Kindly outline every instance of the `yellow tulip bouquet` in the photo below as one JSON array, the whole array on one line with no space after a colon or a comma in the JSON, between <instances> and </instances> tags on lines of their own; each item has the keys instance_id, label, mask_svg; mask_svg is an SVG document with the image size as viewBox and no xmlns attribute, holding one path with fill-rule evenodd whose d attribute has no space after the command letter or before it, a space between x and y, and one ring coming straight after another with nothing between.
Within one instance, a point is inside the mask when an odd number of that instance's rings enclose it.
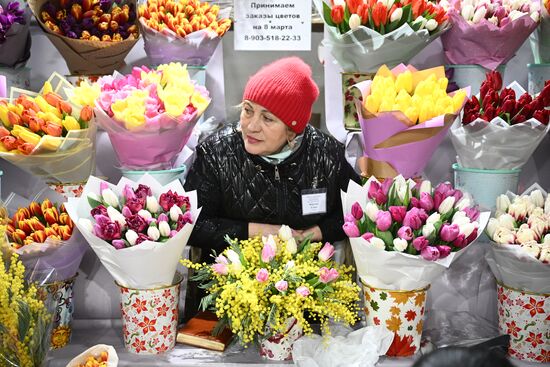
<instances>
[{"instance_id":1,"label":"yellow tulip bouquet","mask_svg":"<svg viewBox=\"0 0 550 367\"><path fill-rule=\"evenodd\" d=\"M192 280L200 281L209 294L201 302L201 308L214 310L219 320L215 332L222 332L227 325L244 345L254 341L285 333L288 329L288 319L295 319L306 335L312 333L311 327L304 313L309 313L315 320L320 322L324 333L328 333L328 319L353 325L357 319L359 289L352 279L352 267L337 264L331 260L335 249L331 244L313 243L306 239L298 245L288 226L282 226L277 236L257 237L241 241L226 239L231 246L216 257L213 265L191 263L189 260L181 260L184 265L195 270L195 275Z\"/></svg>"},{"instance_id":2,"label":"yellow tulip bouquet","mask_svg":"<svg viewBox=\"0 0 550 367\"><path fill-rule=\"evenodd\" d=\"M190 78L186 65L179 63L161 64L155 70L144 67L134 67L131 73L127 75L116 74L102 77L95 84L84 83L75 88L72 101L78 105L94 107L98 125L107 131L114 149L122 166L127 169L147 170L158 169L171 169L177 157L187 142L196 123L211 102L208 91Z\"/></svg>"},{"instance_id":3,"label":"yellow tulip bouquet","mask_svg":"<svg viewBox=\"0 0 550 367\"><path fill-rule=\"evenodd\" d=\"M369 176L373 175L379 178L390 178L401 174L406 178L413 178L419 176L463 107L469 92L469 88L459 90L448 95L446 91L448 82L443 66L419 71L413 67L402 64L391 70L385 66L380 68L373 79L354 85L362 92L362 102L356 102L364 143L364 153L366 158L359 162L364 175Z\"/></svg>"},{"instance_id":4,"label":"yellow tulip bouquet","mask_svg":"<svg viewBox=\"0 0 550 367\"><path fill-rule=\"evenodd\" d=\"M9 99L0 100L0 156L17 166L43 179L46 183L57 184L80 183L85 182L95 167L95 141L96 129L91 109L75 105L69 102L68 95L73 86L57 73L53 73L38 93L12 87Z\"/></svg>"},{"instance_id":5,"label":"yellow tulip bouquet","mask_svg":"<svg viewBox=\"0 0 550 367\"><path fill-rule=\"evenodd\" d=\"M28 367L41 366L48 352L50 337L51 315L48 308L49 302L39 295L35 286L26 282L24 278L25 269L17 254L13 254L7 262L0 255L0 358L3 366L15 366ZM6 226L0 226L0 242L6 243L5 233Z\"/></svg>"}]
</instances>

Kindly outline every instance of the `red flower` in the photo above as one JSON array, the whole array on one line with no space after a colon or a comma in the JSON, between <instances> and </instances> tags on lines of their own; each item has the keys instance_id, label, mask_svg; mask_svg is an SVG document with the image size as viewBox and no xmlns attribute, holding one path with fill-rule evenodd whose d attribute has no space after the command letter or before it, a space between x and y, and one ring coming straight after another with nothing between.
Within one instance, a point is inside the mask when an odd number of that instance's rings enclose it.
<instances>
[{"instance_id":1,"label":"red flower","mask_svg":"<svg viewBox=\"0 0 550 367\"><path fill-rule=\"evenodd\" d=\"M163 305L157 308L158 316L166 316L169 309L165 303Z\"/></svg>"},{"instance_id":2,"label":"red flower","mask_svg":"<svg viewBox=\"0 0 550 367\"><path fill-rule=\"evenodd\" d=\"M366 24L368 22L369 14L369 6L366 4L362 4L358 6L357 13L361 18L361 22L362 24Z\"/></svg>"},{"instance_id":3,"label":"red flower","mask_svg":"<svg viewBox=\"0 0 550 367\"><path fill-rule=\"evenodd\" d=\"M529 332L529 336L526 338L526 342L531 343L531 344L534 349L537 345L542 344L544 343L542 339L542 333L536 334L532 332Z\"/></svg>"},{"instance_id":4,"label":"red flower","mask_svg":"<svg viewBox=\"0 0 550 367\"><path fill-rule=\"evenodd\" d=\"M159 347L155 348L158 353L162 353L168 350L168 346L167 346L164 344L163 344Z\"/></svg>"},{"instance_id":5,"label":"red flower","mask_svg":"<svg viewBox=\"0 0 550 367\"><path fill-rule=\"evenodd\" d=\"M423 14L427 8L426 1L424 0L412 0L412 9L414 17L415 18L416 18Z\"/></svg>"},{"instance_id":6,"label":"red flower","mask_svg":"<svg viewBox=\"0 0 550 367\"><path fill-rule=\"evenodd\" d=\"M167 338L171 333L171 326L167 325L165 325L164 327L163 325L163 330L159 334L165 338Z\"/></svg>"},{"instance_id":7,"label":"red flower","mask_svg":"<svg viewBox=\"0 0 550 367\"><path fill-rule=\"evenodd\" d=\"M523 308L529 310L531 317L533 317L538 313L544 314L544 305L545 301L543 300L542 300L538 302L533 298L531 296L529 303L524 305Z\"/></svg>"},{"instance_id":8,"label":"red flower","mask_svg":"<svg viewBox=\"0 0 550 367\"><path fill-rule=\"evenodd\" d=\"M146 351L145 342L146 341L142 340L136 338L132 344L132 346L135 350L137 354L138 353L141 351Z\"/></svg>"},{"instance_id":9,"label":"red flower","mask_svg":"<svg viewBox=\"0 0 550 367\"><path fill-rule=\"evenodd\" d=\"M413 321L416 317L416 312L412 310L410 310L405 313L405 320L406 318L408 322Z\"/></svg>"},{"instance_id":10,"label":"red flower","mask_svg":"<svg viewBox=\"0 0 550 367\"><path fill-rule=\"evenodd\" d=\"M508 327L507 334L512 335L517 338L518 336L518 332L522 331L521 330L516 324L515 321L511 321L510 323L506 323L507 329Z\"/></svg>"},{"instance_id":11,"label":"red flower","mask_svg":"<svg viewBox=\"0 0 550 367\"><path fill-rule=\"evenodd\" d=\"M346 0L346 3L348 7L351 14L355 13L357 14L358 7L362 4L363 4L363 1L361 0Z\"/></svg>"},{"instance_id":12,"label":"red flower","mask_svg":"<svg viewBox=\"0 0 550 367\"><path fill-rule=\"evenodd\" d=\"M388 11L387 7L380 2L377 2L375 6L373 7L372 12L372 17L375 27L379 27L386 24L388 17Z\"/></svg>"},{"instance_id":13,"label":"red flower","mask_svg":"<svg viewBox=\"0 0 550 367\"><path fill-rule=\"evenodd\" d=\"M537 361L542 363L546 363L550 362L550 350L541 349L541 355L539 355L536 359Z\"/></svg>"},{"instance_id":14,"label":"red flower","mask_svg":"<svg viewBox=\"0 0 550 367\"><path fill-rule=\"evenodd\" d=\"M141 329L142 328L143 333L146 334L150 331L152 332L156 331L155 324L156 324L156 320L151 320L147 317L145 316L142 322L138 323L138 325Z\"/></svg>"},{"instance_id":15,"label":"red flower","mask_svg":"<svg viewBox=\"0 0 550 367\"><path fill-rule=\"evenodd\" d=\"M134 308L139 315L143 310L143 312L147 311L147 303L145 300L141 301L138 298L132 306Z\"/></svg>"},{"instance_id":16,"label":"red flower","mask_svg":"<svg viewBox=\"0 0 550 367\"><path fill-rule=\"evenodd\" d=\"M391 356L396 357L394 356L402 357L409 356L413 355L416 351L417 347L412 345L413 341L413 336L409 335L410 336L404 336L402 339L398 334L394 333L395 335L392 343L386 354L387 356Z\"/></svg>"},{"instance_id":17,"label":"red flower","mask_svg":"<svg viewBox=\"0 0 550 367\"><path fill-rule=\"evenodd\" d=\"M546 125L549 123L550 117L550 110L538 110L533 113L533 118L534 118L543 124Z\"/></svg>"},{"instance_id":18,"label":"red flower","mask_svg":"<svg viewBox=\"0 0 550 367\"><path fill-rule=\"evenodd\" d=\"M167 298L171 296L171 291L169 289L165 289L163 293L162 297Z\"/></svg>"},{"instance_id":19,"label":"red flower","mask_svg":"<svg viewBox=\"0 0 550 367\"><path fill-rule=\"evenodd\" d=\"M376 317L374 317L373 320L374 324L378 326L379 324L380 326L380 320Z\"/></svg>"},{"instance_id":20,"label":"red flower","mask_svg":"<svg viewBox=\"0 0 550 367\"><path fill-rule=\"evenodd\" d=\"M482 100L486 97L485 96L489 90L494 90L499 91L502 87L502 78L501 74L497 71L492 71L488 73L487 72L485 81L482 84L480 88L480 96Z\"/></svg>"},{"instance_id":21,"label":"red flower","mask_svg":"<svg viewBox=\"0 0 550 367\"><path fill-rule=\"evenodd\" d=\"M344 10L343 6L339 5L332 8L331 12L331 16L332 20L335 24L339 24L343 22L344 16Z\"/></svg>"}]
</instances>

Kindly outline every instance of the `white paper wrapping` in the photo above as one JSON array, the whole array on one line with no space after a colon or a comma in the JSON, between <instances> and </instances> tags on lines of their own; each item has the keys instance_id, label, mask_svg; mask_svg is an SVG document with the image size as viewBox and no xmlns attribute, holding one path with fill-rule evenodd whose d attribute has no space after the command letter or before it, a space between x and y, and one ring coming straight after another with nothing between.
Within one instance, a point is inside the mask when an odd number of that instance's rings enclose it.
<instances>
[{"instance_id":1,"label":"white paper wrapping","mask_svg":"<svg viewBox=\"0 0 550 367\"><path fill-rule=\"evenodd\" d=\"M130 288L149 289L172 284L180 258L195 225L187 223L176 235L164 243L145 241L138 245L118 250L83 227L79 223L79 218L85 218L93 220L90 213L92 209L87 200L88 192L99 193L102 180L91 175L84 189L81 198L70 198L65 205L67 211L75 224L86 239L100 260L118 284ZM176 180L164 186L160 185L152 176L145 174L137 183L123 177L116 186L109 183L110 188L120 197L126 184L135 189L139 184L144 184L150 187L154 196L158 198L160 194L170 190L189 197L193 221L196 223L201 210L197 206L197 197L196 190L186 193L180 181Z\"/></svg>"},{"instance_id":2,"label":"white paper wrapping","mask_svg":"<svg viewBox=\"0 0 550 367\"><path fill-rule=\"evenodd\" d=\"M107 367L117 367L119 359L116 351L113 346L102 344L98 344L88 349L77 356L70 361L65 367L78 367L86 362L87 357L91 356L98 357L102 351L106 351L108 354Z\"/></svg>"},{"instance_id":3,"label":"white paper wrapping","mask_svg":"<svg viewBox=\"0 0 550 367\"><path fill-rule=\"evenodd\" d=\"M461 119L457 119L449 131L453 145L457 153L457 160L460 166L467 168L498 170L521 168L525 164L549 130L550 124L546 126L533 118L522 123L511 126L498 116L488 123L482 119L478 119L467 125L462 125ZM507 86L515 91L517 98L526 91L515 81Z\"/></svg>"},{"instance_id":4,"label":"white paper wrapping","mask_svg":"<svg viewBox=\"0 0 550 367\"><path fill-rule=\"evenodd\" d=\"M357 272L361 279L371 287L394 290L415 290L425 288L440 276L460 256L470 247L475 245L475 240L460 251L451 253L448 257L435 261L428 261L417 255L413 255L400 252L380 250L369 245L365 239L360 238L350 238L351 245L356 265ZM346 192L341 191L342 205L344 213L350 213L352 205L357 202L364 208L368 200L368 187L370 183L361 186L351 180ZM477 240L484 230L490 217L490 212L481 212L478 220L479 224Z\"/></svg>"},{"instance_id":5,"label":"white paper wrapping","mask_svg":"<svg viewBox=\"0 0 550 367\"><path fill-rule=\"evenodd\" d=\"M383 326L369 326L351 332L345 336L328 337L328 341L318 335L304 336L294 343L293 352L293 361L299 367L369 367L374 366L378 362L379 356L385 354L393 341L394 334Z\"/></svg>"}]
</instances>

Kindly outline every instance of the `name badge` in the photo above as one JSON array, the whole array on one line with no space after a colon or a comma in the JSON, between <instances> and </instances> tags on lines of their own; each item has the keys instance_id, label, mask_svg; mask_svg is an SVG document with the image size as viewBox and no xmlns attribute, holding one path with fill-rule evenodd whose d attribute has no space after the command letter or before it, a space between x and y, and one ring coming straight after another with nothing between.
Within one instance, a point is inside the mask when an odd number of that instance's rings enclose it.
<instances>
[{"instance_id":1,"label":"name badge","mask_svg":"<svg viewBox=\"0 0 550 367\"><path fill-rule=\"evenodd\" d=\"M302 190L302 196L301 194L302 202L302 215L306 216L316 214L326 214L326 200L327 189L309 189L307 190Z\"/></svg>"}]
</instances>

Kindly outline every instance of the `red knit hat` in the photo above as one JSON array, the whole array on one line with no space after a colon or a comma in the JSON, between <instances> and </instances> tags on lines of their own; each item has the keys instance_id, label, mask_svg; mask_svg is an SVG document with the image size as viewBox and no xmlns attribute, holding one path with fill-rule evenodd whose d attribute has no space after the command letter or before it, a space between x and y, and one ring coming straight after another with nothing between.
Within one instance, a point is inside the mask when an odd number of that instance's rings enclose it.
<instances>
[{"instance_id":1,"label":"red knit hat","mask_svg":"<svg viewBox=\"0 0 550 367\"><path fill-rule=\"evenodd\" d=\"M249 79L244 91L243 100L248 100L258 104L267 109L286 124L295 132L299 134L304 130L311 117L312 107L319 94L318 88L311 76L311 68L298 57L288 57L276 61L263 67Z\"/></svg>"}]
</instances>

